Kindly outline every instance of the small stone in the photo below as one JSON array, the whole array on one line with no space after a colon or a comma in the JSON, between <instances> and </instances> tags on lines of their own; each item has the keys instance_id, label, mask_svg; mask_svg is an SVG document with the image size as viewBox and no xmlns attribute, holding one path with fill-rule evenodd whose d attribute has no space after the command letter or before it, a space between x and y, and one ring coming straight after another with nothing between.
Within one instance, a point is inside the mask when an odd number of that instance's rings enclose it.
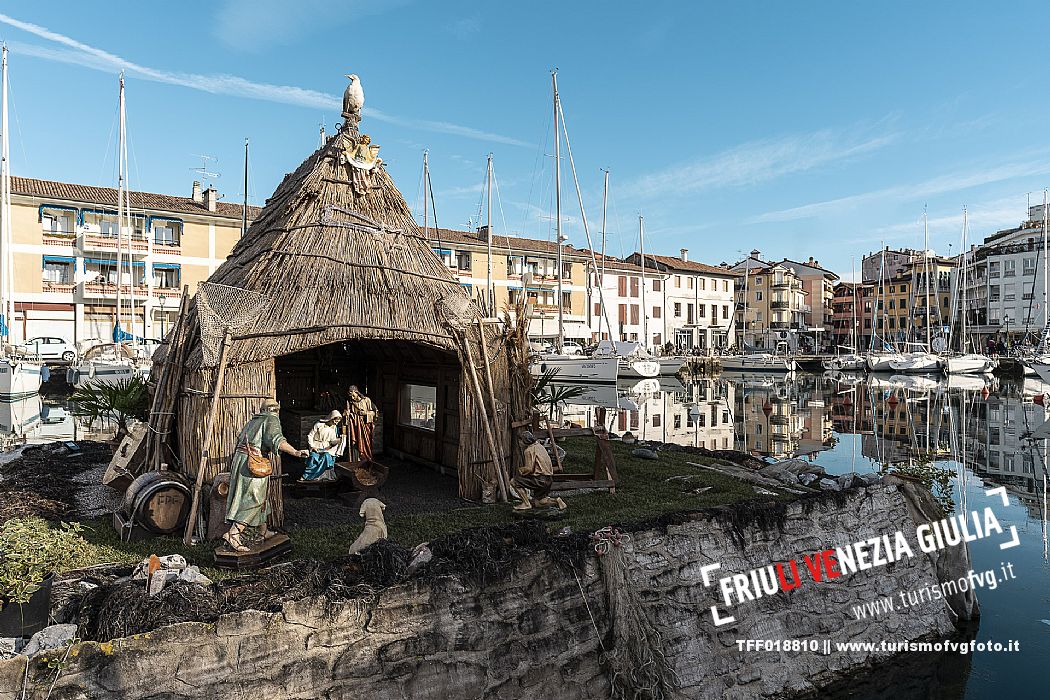
<instances>
[{"instance_id":1,"label":"small stone","mask_svg":"<svg viewBox=\"0 0 1050 700\"><path fill-rule=\"evenodd\" d=\"M881 475L874 473L868 472L870 473L857 474L858 478L866 485L872 485L880 483L882 479Z\"/></svg>"},{"instance_id":2,"label":"small stone","mask_svg":"<svg viewBox=\"0 0 1050 700\"><path fill-rule=\"evenodd\" d=\"M657 452L651 449L645 448L640 448L632 450L631 455L640 459L653 460L658 460L659 456Z\"/></svg>"},{"instance_id":3,"label":"small stone","mask_svg":"<svg viewBox=\"0 0 1050 700\"><path fill-rule=\"evenodd\" d=\"M7 637L5 638L0 638L0 659L4 659L12 657L17 654L24 644L24 639L16 637Z\"/></svg>"},{"instance_id":4,"label":"small stone","mask_svg":"<svg viewBox=\"0 0 1050 700\"><path fill-rule=\"evenodd\" d=\"M76 637L77 625L71 624L61 624L50 626L36 633L19 653L23 655L30 656L46 650L64 646Z\"/></svg>"},{"instance_id":5,"label":"small stone","mask_svg":"<svg viewBox=\"0 0 1050 700\"><path fill-rule=\"evenodd\" d=\"M849 474L840 475L836 480L842 490L853 488L857 486L862 486L863 482L853 473Z\"/></svg>"},{"instance_id":6,"label":"small stone","mask_svg":"<svg viewBox=\"0 0 1050 700\"><path fill-rule=\"evenodd\" d=\"M636 440L635 435L629 431L627 431L622 435L621 440L624 443L629 444L633 444Z\"/></svg>"},{"instance_id":7,"label":"small stone","mask_svg":"<svg viewBox=\"0 0 1050 700\"><path fill-rule=\"evenodd\" d=\"M805 486L809 486L814 482L819 480L820 478L818 475L811 473L806 472L799 475L798 478L798 482Z\"/></svg>"},{"instance_id":8,"label":"small stone","mask_svg":"<svg viewBox=\"0 0 1050 700\"><path fill-rule=\"evenodd\" d=\"M821 478L818 483L820 489L827 491L840 491L843 489L837 481L829 478Z\"/></svg>"}]
</instances>

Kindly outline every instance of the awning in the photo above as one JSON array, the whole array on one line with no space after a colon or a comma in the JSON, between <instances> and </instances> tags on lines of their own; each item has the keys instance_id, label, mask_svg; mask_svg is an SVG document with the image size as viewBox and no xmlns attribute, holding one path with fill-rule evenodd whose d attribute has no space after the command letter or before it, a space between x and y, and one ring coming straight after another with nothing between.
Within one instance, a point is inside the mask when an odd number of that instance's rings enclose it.
<instances>
[{"instance_id":1,"label":"awning","mask_svg":"<svg viewBox=\"0 0 1050 700\"><path fill-rule=\"evenodd\" d=\"M75 263L76 258L72 257L63 256L43 255L43 263L58 263L71 264Z\"/></svg>"},{"instance_id":2,"label":"awning","mask_svg":"<svg viewBox=\"0 0 1050 700\"><path fill-rule=\"evenodd\" d=\"M558 330L558 322L556 318L548 319L532 318L530 322L528 335L532 338L555 338L559 335ZM593 334L589 326L585 323L568 321L563 324L564 330L564 338L569 339L579 339L590 340Z\"/></svg>"},{"instance_id":3,"label":"awning","mask_svg":"<svg viewBox=\"0 0 1050 700\"><path fill-rule=\"evenodd\" d=\"M84 260L85 266L88 264L92 264L110 266L116 266L117 262L115 258L110 260L85 258ZM144 267L145 265L144 261L136 261L132 264L136 267ZM124 266L128 265L126 258L123 262Z\"/></svg>"},{"instance_id":4,"label":"awning","mask_svg":"<svg viewBox=\"0 0 1050 700\"><path fill-rule=\"evenodd\" d=\"M153 269L173 269L177 270L181 269L181 265L176 263L153 263Z\"/></svg>"}]
</instances>

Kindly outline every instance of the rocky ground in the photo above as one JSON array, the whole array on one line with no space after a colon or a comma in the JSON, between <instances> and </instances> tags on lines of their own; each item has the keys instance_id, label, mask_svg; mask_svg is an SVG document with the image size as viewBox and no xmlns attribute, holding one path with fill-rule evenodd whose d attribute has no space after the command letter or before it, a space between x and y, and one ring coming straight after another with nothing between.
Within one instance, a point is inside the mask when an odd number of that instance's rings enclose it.
<instances>
[{"instance_id":1,"label":"rocky ground","mask_svg":"<svg viewBox=\"0 0 1050 700\"><path fill-rule=\"evenodd\" d=\"M120 495L100 483L112 455L112 447L107 443L88 441L73 442L56 442L44 445L34 445L23 448L19 456L0 465L0 522L13 518L35 515L51 520L87 520L112 512L120 503Z\"/></svg>"}]
</instances>

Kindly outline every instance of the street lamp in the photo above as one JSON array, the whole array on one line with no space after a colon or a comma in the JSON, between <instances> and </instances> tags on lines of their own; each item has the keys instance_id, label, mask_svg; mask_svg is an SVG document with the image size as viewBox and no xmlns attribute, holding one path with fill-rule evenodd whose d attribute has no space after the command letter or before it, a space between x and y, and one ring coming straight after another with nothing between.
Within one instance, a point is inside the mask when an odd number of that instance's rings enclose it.
<instances>
[{"instance_id":1,"label":"street lamp","mask_svg":"<svg viewBox=\"0 0 1050 700\"><path fill-rule=\"evenodd\" d=\"M1003 318L1003 322L1006 328L1006 335L1005 344L1008 350L1010 346L1010 324L1011 320L1009 314L1005 314Z\"/></svg>"},{"instance_id":2,"label":"street lamp","mask_svg":"<svg viewBox=\"0 0 1050 700\"><path fill-rule=\"evenodd\" d=\"M166 313L165 306L167 298L166 294L159 294L159 300L162 313L161 320L162 331L161 332L161 338L163 339L166 335Z\"/></svg>"}]
</instances>

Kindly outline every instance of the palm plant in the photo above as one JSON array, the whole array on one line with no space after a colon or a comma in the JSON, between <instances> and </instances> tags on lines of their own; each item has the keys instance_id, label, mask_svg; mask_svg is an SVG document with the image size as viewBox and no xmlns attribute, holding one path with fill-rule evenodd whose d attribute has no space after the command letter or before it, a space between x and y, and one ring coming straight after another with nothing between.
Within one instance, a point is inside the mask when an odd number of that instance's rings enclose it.
<instances>
[{"instance_id":1,"label":"palm plant","mask_svg":"<svg viewBox=\"0 0 1050 700\"><path fill-rule=\"evenodd\" d=\"M129 429L129 420L133 418L145 420L149 404L149 396L147 383L141 376L135 375L127 379L123 379L112 385L93 381L75 391L70 398L72 414L93 421L114 419L118 430L118 439L127 434Z\"/></svg>"},{"instance_id":2,"label":"palm plant","mask_svg":"<svg viewBox=\"0 0 1050 700\"><path fill-rule=\"evenodd\" d=\"M545 408L549 419L553 419L555 411L572 400L581 396L586 392L586 388L581 386L552 385L559 370L551 368L545 371L536 380L531 390L532 402L535 409Z\"/></svg>"}]
</instances>

